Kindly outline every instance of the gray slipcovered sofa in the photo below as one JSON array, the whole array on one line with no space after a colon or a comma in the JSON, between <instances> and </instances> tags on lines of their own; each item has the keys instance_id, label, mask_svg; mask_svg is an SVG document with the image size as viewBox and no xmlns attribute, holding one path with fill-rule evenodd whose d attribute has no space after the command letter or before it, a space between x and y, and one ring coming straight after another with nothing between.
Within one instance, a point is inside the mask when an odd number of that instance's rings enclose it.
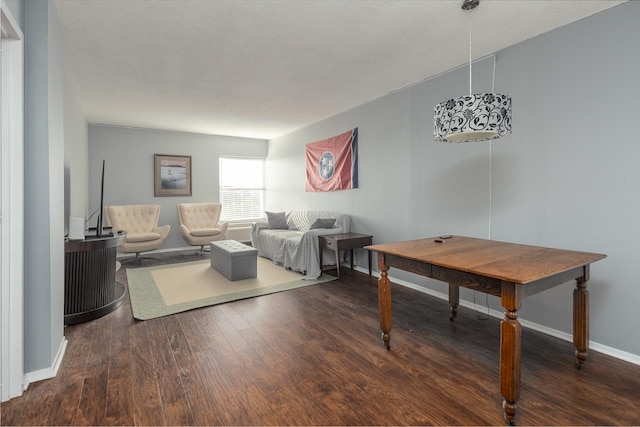
<instances>
[{"instance_id":1,"label":"gray slipcovered sofa","mask_svg":"<svg viewBox=\"0 0 640 427\"><path fill-rule=\"evenodd\" d=\"M346 233L351 231L351 219L349 215L329 211L299 210L286 213L286 228L269 228L269 222L259 222L253 225L251 232L251 240L253 247L258 250L258 256L270 259L274 262L287 268L305 274L305 279L316 279L320 276L318 235ZM323 255L323 265L335 265L336 261L334 252L326 249ZM315 223L323 228L311 228Z\"/></svg>"}]
</instances>

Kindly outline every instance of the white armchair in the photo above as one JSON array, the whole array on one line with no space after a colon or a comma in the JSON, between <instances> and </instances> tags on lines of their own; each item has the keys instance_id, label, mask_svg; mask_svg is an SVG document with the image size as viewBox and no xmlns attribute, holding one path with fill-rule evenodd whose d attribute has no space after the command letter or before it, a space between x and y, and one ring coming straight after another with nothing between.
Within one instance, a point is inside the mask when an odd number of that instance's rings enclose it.
<instances>
[{"instance_id":1,"label":"white armchair","mask_svg":"<svg viewBox=\"0 0 640 427\"><path fill-rule=\"evenodd\" d=\"M204 246L213 241L223 240L228 228L229 223L219 223L219 219L222 206L218 203L180 203L177 206L180 229L183 238L190 246L200 246L200 253L204 251Z\"/></svg>"},{"instance_id":2,"label":"white armchair","mask_svg":"<svg viewBox=\"0 0 640 427\"><path fill-rule=\"evenodd\" d=\"M158 223L160 211L160 205L126 205L122 206L106 206L107 219L114 231L123 230L127 232L125 243L118 247L120 251L126 253L136 252L136 261L140 262L140 252L144 252L154 250L159 248L167 237L170 229L170 225L165 225L158 228Z\"/></svg>"}]
</instances>

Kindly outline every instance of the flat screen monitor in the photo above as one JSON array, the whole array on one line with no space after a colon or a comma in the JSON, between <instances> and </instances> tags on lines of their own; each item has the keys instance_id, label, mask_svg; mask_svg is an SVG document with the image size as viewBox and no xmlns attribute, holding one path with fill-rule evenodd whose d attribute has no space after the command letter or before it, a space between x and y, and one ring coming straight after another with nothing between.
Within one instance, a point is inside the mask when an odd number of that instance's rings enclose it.
<instances>
[{"instance_id":1,"label":"flat screen monitor","mask_svg":"<svg viewBox=\"0 0 640 427\"><path fill-rule=\"evenodd\" d=\"M103 159L101 179L100 202L99 212L97 221L96 230L96 237L103 237L103 227L104 205L104 184L105 164L105 160Z\"/></svg>"}]
</instances>

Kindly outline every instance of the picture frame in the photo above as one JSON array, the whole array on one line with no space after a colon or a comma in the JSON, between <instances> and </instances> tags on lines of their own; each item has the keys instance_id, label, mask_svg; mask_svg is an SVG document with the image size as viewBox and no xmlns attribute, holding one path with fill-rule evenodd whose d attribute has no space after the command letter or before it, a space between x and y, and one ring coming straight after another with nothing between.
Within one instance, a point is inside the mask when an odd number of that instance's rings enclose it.
<instances>
[{"instance_id":1,"label":"picture frame","mask_svg":"<svg viewBox=\"0 0 640 427\"><path fill-rule=\"evenodd\" d=\"M188 196L192 196L192 183L191 156L177 155L154 154L154 197Z\"/></svg>"}]
</instances>

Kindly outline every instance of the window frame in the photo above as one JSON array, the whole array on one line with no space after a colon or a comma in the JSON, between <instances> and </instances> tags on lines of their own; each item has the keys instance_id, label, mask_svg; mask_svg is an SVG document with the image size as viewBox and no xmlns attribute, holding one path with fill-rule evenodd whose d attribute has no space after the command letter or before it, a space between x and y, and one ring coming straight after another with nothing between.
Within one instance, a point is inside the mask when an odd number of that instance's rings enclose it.
<instances>
[{"instance_id":1,"label":"window frame","mask_svg":"<svg viewBox=\"0 0 640 427\"><path fill-rule=\"evenodd\" d=\"M222 210L220 218L220 221L231 223L254 223L265 219L264 215L265 197L266 192L265 183L265 168L266 158L260 157L225 156L224 156L219 156L219 182L218 197L219 201L222 205ZM262 186L255 187L243 186L237 186L223 187L223 162L227 160L236 161L260 161L262 164ZM257 191L261 192L261 204L258 216L234 217L230 218L225 216L225 199L223 196L223 191Z\"/></svg>"}]
</instances>

